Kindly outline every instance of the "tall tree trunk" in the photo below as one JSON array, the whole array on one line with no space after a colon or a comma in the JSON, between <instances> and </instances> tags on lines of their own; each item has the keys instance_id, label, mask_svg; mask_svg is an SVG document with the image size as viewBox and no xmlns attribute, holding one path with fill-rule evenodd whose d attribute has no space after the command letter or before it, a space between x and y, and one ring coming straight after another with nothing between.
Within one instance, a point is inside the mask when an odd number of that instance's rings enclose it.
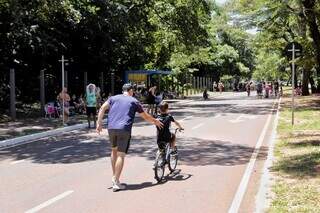
<instances>
[{"instance_id":1,"label":"tall tree trunk","mask_svg":"<svg viewBox=\"0 0 320 213\"><path fill-rule=\"evenodd\" d=\"M304 7L304 15L307 21L307 23L309 27L315 50L316 63L317 79L317 92L320 92L320 81L319 83L320 77L320 33L317 21L317 17L315 11L314 12L315 8L316 0L302 0L302 3Z\"/></svg>"},{"instance_id":2,"label":"tall tree trunk","mask_svg":"<svg viewBox=\"0 0 320 213\"><path fill-rule=\"evenodd\" d=\"M310 95L309 90L309 79L310 71L305 69L303 69L302 74L302 94L303 96L307 96Z\"/></svg>"}]
</instances>

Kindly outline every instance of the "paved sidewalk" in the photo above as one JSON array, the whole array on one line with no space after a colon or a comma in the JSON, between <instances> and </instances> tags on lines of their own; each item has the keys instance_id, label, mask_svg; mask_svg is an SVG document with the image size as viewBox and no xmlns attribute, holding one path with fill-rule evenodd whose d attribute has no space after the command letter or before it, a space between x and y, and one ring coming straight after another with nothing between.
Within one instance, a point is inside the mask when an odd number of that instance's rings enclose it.
<instances>
[{"instance_id":1,"label":"paved sidewalk","mask_svg":"<svg viewBox=\"0 0 320 213\"><path fill-rule=\"evenodd\" d=\"M62 127L62 123L61 119L57 118L46 118L40 117L42 118L33 118L19 119L15 121L4 122L0 123L0 141L17 137L19 137L32 134L46 131L51 130ZM85 122L87 120L86 119L85 115L77 115L70 118L70 124L73 125Z\"/></svg>"}]
</instances>

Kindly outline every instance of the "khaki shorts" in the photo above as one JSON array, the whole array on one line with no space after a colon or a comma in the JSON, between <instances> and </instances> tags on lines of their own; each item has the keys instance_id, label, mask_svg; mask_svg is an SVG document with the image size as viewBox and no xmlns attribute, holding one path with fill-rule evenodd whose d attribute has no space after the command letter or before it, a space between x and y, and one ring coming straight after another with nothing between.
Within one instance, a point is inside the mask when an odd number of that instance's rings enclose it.
<instances>
[{"instance_id":1,"label":"khaki shorts","mask_svg":"<svg viewBox=\"0 0 320 213\"><path fill-rule=\"evenodd\" d=\"M130 131L114 129L110 129L108 130L110 141L112 148L117 148L118 151L121 152L127 153L130 145L131 133Z\"/></svg>"}]
</instances>

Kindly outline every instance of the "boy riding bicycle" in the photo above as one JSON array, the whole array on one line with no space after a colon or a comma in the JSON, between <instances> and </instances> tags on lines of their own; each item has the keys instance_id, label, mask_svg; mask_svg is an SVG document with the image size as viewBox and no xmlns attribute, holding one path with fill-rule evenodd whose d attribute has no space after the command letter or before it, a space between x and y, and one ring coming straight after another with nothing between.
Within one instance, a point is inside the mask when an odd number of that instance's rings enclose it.
<instances>
[{"instance_id":1,"label":"boy riding bicycle","mask_svg":"<svg viewBox=\"0 0 320 213\"><path fill-rule=\"evenodd\" d=\"M169 114L169 106L167 102L163 101L159 104L160 113L157 117L157 120L161 121L162 124L163 122L163 128L161 128L161 129L157 127L157 142L159 150L160 151L164 150L167 143L169 142L171 147L173 150L173 154L177 153L177 150L175 142L176 138L175 134L171 133L170 130L171 122L173 122L180 130L184 130L183 129L179 122L175 120L171 114Z\"/></svg>"}]
</instances>

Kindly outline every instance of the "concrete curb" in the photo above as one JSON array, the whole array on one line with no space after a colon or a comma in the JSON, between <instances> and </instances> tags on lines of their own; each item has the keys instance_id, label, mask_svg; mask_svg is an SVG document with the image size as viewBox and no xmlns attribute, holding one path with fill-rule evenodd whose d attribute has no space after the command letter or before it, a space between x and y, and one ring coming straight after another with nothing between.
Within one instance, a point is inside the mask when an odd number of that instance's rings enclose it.
<instances>
[{"instance_id":1,"label":"concrete curb","mask_svg":"<svg viewBox=\"0 0 320 213\"><path fill-rule=\"evenodd\" d=\"M83 124L78 124L66 127L64 127L47 131L42 132L28 135L14 138L0 141L0 149L6 148L14 146L20 145L31 142L38 139L56 135L62 133L71 131L85 128L87 125L87 123L81 123Z\"/></svg>"},{"instance_id":2,"label":"concrete curb","mask_svg":"<svg viewBox=\"0 0 320 213\"><path fill-rule=\"evenodd\" d=\"M256 198L256 207L255 212L259 213L262 212L266 212L270 205L270 201L268 197L271 193L271 178L270 169L273 163L274 157L274 147L277 137L277 129L279 118L282 98L280 97L276 114L274 121L274 124L272 130L271 137L269 141L269 145L268 156L263 168L263 172L258 192Z\"/></svg>"}]
</instances>

